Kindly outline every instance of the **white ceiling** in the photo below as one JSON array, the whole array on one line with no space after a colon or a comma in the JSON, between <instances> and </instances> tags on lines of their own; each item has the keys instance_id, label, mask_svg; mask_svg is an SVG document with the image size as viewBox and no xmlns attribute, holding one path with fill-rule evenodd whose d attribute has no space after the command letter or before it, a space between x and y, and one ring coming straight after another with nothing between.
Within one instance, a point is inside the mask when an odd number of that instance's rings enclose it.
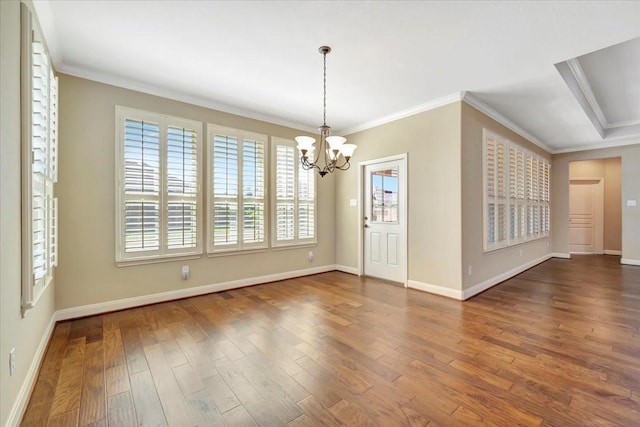
<instances>
[{"instance_id":1,"label":"white ceiling","mask_svg":"<svg viewBox=\"0 0 640 427\"><path fill-rule=\"evenodd\" d=\"M455 98L463 91L472 94L471 100L508 124L555 152L584 148L640 142L640 134L609 138L600 134L554 65L640 36L640 1L540 2L266 1L96 1L34 0L34 4L57 70L66 73L307 130L313 130L322 122L322 58L316 48L327 44L334 50L328 56L327 123L344 134ZM626 117L624 97L609 96L603 88L602 103L613 115L611 121ZM640 73L626 73L624 83L633 94L640 90ZM607 56L588 59L594 62L611 60ZM597 74L606 81L609 70L605 69ZM618 67L627 67L623 57L618 57Z\"/></svg>"}]
</instances>

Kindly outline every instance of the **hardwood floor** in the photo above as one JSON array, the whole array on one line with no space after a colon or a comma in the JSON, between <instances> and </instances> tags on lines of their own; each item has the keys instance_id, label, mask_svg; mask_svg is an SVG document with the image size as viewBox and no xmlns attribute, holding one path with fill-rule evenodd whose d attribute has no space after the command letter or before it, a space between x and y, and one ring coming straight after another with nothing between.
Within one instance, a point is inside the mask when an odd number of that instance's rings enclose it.
<instances>
[{"instance_id":1,"label":"hardwood floor","mask_svg":"<svg viewBox=\"0 0 640 427\"><path fill-rule=\"evenodd\" d=\"M640 426L640 267L620 266L619 257L583 256L568 260L552 259L464 303L364 278L333 272L59 323L56 327L22 424L26 426L218 426L296 426L373 425L388 426L528 425L568 426L603 425Z\"/></svg>"}]
</instances>

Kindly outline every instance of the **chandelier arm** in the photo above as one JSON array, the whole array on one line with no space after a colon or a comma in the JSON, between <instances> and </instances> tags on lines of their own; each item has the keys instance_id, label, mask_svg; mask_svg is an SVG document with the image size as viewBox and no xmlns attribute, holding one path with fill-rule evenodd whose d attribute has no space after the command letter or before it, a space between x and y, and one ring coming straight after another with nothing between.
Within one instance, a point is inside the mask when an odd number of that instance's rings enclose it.
<instances>
[{"instance_id":1,"label":"chandelier arm","mask_svg":"<svg viewBox=\"0 0 640 427\"><path fill-rule=\"evenodd\" d=\"M350 162L345 160L345 164L344 162L341 166L336 166L336 169L343 171L347 170L351 167Z\"/></svg>"}]
</instances>

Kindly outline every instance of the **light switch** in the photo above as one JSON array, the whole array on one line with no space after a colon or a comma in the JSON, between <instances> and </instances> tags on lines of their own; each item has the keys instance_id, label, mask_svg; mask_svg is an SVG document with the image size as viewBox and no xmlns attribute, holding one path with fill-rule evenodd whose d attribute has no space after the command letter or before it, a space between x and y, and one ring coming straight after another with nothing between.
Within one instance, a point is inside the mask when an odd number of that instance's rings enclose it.
<instances>
[{"instance_id":1,"label":"light switch","mask_svg":"<svg viewBox=\"0 0 640 427\"><path fill-rule=\"evenodd\" d=\"M637 206L636 201L637 200L627 200L627 207L633 207Z\"/></svg>"},{"instance_id":2,"label":"light switch","mask_svg":"<svg viewBox=\"0 0 640 427\"><path fill-rule=\"evenodd\" d=\"M357 206L357 199L350 199L350 206L353 207Z\"/></svg>"}]
</instances>

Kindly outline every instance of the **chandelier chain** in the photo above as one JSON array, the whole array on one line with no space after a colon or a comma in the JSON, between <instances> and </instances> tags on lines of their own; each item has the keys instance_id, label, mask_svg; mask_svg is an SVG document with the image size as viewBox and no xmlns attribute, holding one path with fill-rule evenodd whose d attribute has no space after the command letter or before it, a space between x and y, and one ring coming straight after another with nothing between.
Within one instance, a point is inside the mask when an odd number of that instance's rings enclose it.
<instances>
[{"instance_id":1,"label":"chandelier chain","mask_svg":"<svg viewBox=\"0 0 640 427\"><path fill-rule=\"evenodd\" d=\"M323 73L323 125L327 126L326 125L326 53L323 53L324 70Z\"/></svg>"}]
</instances>

